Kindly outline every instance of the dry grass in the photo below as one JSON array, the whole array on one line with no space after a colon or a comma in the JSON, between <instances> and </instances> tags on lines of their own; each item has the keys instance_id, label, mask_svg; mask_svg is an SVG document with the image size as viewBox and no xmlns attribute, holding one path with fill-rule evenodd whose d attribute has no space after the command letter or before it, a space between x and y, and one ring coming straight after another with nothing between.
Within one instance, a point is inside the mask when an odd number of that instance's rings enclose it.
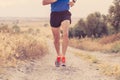
<instances>
[{"instance_id":1,"label":"dry grass","mask_svg":"<svg viewBox=\"0 0 120 80\"><path fill-rule=\"evenodd\" d=\"M111 36L110 36L99 39L83 38L85 39L71 39L70 42L70 46L85 50L94 51L110 52L119 53L120 51L120 44L119 46L120 42L120 34L116 34Z\"/></svg>"},{"instance_id":2,"label":"dry grass","mask_svg":"<svg viewBox=\"0 0 120 80\"><path fill-rule=\"evenodd\" d=\"M70 46L74 47L85 50L94 51L101 51L105 52L110 50L112 48L113 44L112 43L110 44L105 44L107 45L101 44L97 41L99 40L95 40L94 38L94 40L90 38L84 38L86 39L81 39L79 40L75 39L71 39L70 42Z\"/></svg>"},{"instance_id":3,"label":"dry grass","mask_svg":"<svg viewBox=\"0 0 120 80\"><path fill-rule=\"evenodd\" d=\"M102 44L106 44L113 43L117 41L120 41L120 33L116 34L110 36L106 36L102 38L99 42Z\"/></svg>"},{"instance_id":4,"label":"dry grass","mask_svg":"<svg viewBox=\"0 0 120 80\"><path fill-rule=\"evenodd\" d=\"M120 64L111 63L104 61L104 62L96 57L96 56L91 55L87 53L78 52L74 52L75 54L76 55L80 57L82 57L80 58L91 63L97 63L99 64L96 64L97 68L102 72L100 73L108 76L112 76L116 77L117 80L119 80L120 78Z\"/></svg>"},{"instance_id":5,"label":"dry grass","mask_svg":"<svg viewBox=\"0 0 120 80\"><path fill-rule=\"evenodd\" d=\"M41 56L46 54L47 52L48 54L47 44L46 46L45 40L44 38L35 36L28 34L14 34L4 33L0 33L0 43L1 41L0 46L0 61L1 59L0 65L10 66L14 66L16 65L18 61L22 61L27 60L40 58Z\"/></svg>"},{"instance_id":6,"label":"dry grass","mask_svg":"<svg viewBox=\"0 0 120 80\"><path fill-rule=\"evenodd\" d=\"M92 51L98 51L110 53L110 52L113 53L120 53L120 33L118 34L117 34L110 36L99 39L94 39L88 38L77 40L79 39L71 39L70 42L70 46L72 46L80 49ZM79 56L83 59L90 62L95 63L100 63L95 65L101 70L99 71L103 72L101 73L108 76L112 76L116 77L117 80L120 80L120 64L116 64L113 62L109 63L111 62L101 60L94 56L89 54L84 53L80 53L79 51L79 53L75 52L77 55L78 56Z\"/></svg>"},{"instance_id":7,"label":"dry grass","mask_svg":"<svg viewBox=\"0 0 120 80\"><path fill-rule=\"evenodd\" d=\"M50 28L49 25L45 27L44 24L48 24L49 22L49 20L45 21L39 20L41 21L30 21L20 20L20 22L16 25L20 28L20 32L16 34L17 33L9 32L4 32L3 30L1 34L0 32L0 43L1 41L0 46L0 67L1 65L8 66L16 66L16 64L20 62L20 63L23 62L23 64L25 60L37 59L42 57L44 55L48 53L48 49L45 39L46 41L46 37L49 38L47 37L51 38L52 37L51 35L52 33ZM3 21L4 25L8 25L8 30L13 30L13 28L12 27L16 24L12 23L15 21ZM29 31L30 30L32 31Z\"/></svg>"},{"instance_id":8,"label":"dry grass","mask_svg":"<svg viewBox=\"0 0 120 80\"><path fill-rule=\"evenodd\" d=\"M102 63L98 65L98 66L102 72L102 74L104 74L108 76L115 76L117 79L118 80L118 77L120 80L119 76L120 78L120 64L112 64L112 65L109 63Z\"/></svg>"},{"instance_id":9,"label":"dry grass","mask_svg":"<svg viewBox=\"0 0 120 80\"><path fill-rule=\"evenodd\" d=\"M75 52L75 55L79 56L83 59L92 63L99 63L99 61L96 57L86 53Z\"/></svg>"}]
</instances>

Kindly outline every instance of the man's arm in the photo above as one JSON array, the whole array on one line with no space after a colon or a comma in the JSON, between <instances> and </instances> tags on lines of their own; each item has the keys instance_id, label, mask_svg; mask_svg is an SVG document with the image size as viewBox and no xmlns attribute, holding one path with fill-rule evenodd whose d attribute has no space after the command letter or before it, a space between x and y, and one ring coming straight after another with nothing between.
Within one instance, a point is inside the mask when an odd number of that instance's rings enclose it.
<instances>
[{"instance_id":1,"label":"man's arm","mask_svg":"<svg viewBox=\"0 0 120 80\"><path fill-rule=\"evenodd\" d=\"M48 5L57 1L58 0L43 0L42 3L44 5Z\"/></svg>"}]
</instances>

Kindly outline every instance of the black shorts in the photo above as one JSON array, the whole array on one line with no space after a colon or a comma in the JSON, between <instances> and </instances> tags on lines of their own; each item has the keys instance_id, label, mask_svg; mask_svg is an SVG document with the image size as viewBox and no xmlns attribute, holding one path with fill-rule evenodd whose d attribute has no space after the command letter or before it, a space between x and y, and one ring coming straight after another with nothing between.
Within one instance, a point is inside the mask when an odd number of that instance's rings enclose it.
<instances>
[{"instance_id":1,"label":"black shorts","mask_svg":"<svg viewBox=\"0 0 120 80\"><path fill-rule=\"evenodd\" d=\"M62 11L60 12L51 12L50 19L50 23L51 27L56 27L54 28L60 27L62 21L67 20L69 20L71 24L71 13L68 11Z\"/></svg>"}]
</instances>

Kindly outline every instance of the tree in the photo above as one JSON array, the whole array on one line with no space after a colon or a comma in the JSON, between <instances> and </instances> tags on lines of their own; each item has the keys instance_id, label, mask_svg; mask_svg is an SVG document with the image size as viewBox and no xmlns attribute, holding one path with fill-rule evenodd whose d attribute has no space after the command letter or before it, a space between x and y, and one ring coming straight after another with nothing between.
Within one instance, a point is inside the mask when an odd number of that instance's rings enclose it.
<instances>
[{"instance_id":1,"label":"tree","mask_svg":"<svg viewBox=\"0 0 120 80\"><path fill-rule=\"evenodd\" d=\"M87 25L88 29L87 33L90 38L93 34L95 37L96 32L95 34L95 28L96 30L98 26L100 21L101 15L99 12L94 12L96 13L89 14L87 17Z\"/></svg>"},{"instance_id":2,"label":"tree","mask_svg":"<svg viewBox=\"0 0 120 80\"><path fill-rule=\"evenodd\" d=\"M101 36L108 34L108 33L107 29L108 31L107 26L107 16L103 15L102 16L100 12L94 12L96 13L89 14L86 19L82 19L82 17L75 26L69 30L69 37L73 38L72 37L82 38L83 36L83 38L87 36L90 37L97 37L95 38L99 37L103 37Z\"/></svg>"},{"instance_id":3,"label":"tree","mask_svg":"<svg viewBox=\"0 0 120 80\"><path fill-rule=\"evenodd\" d=\"M104 35L102 34L107 34L107 29L106 16L105 15L101 15L101 13L99 12L94 12L96 13L89 14L86 21L87 25L87 29L86 27L87 31L87 35L90 37L94 36L95 37L100 37Z\"/></svg>"},{"instance_id":4,"label":"tree","mask_svg":"<svg viewBox=\"0 0 120 80\"><path fill-rule=\"evenodd\" d=\"M86 32L87 28L86 30L87 27L86 26L86 21L85 20L81 18L78 22L75 29L76 31L75 32L78 37L81 38L83 37L83 39L86 35L87 30Z\"/></svg>"},{"instance_id":5,"label":"tree","mask_svg":"<svg viewBox=\"0 0 120 80\"><path fill-rule=\"evenodd\" d=\"M73 28L70 28L69 31L69 38L73 38L74 37L73 32Z\"/></svg>"},{"instance_id":6,"label":"tree","mask_svg":"<svg viewBox=\"0 0 120 80\"><path fill-rule=\"evenodd\" d=\"M70 38L75 37L79 38L79 39L83 37L83 39L86 35L86 24L85 20L81 18L78 22L74 27L69 29L69 36Z\"/></svg>"},{"instance_id":7,"label":"tree","mask_svg":"<svg viewBox=\"0 0 120 80\"><path fill-rule=\"evenodd\" d=\"M114 0L113 5L111 5L109 9L110 21L111 24L114 28L117 33L120 32L120 0Z\"/></svg>"}]
</instances>

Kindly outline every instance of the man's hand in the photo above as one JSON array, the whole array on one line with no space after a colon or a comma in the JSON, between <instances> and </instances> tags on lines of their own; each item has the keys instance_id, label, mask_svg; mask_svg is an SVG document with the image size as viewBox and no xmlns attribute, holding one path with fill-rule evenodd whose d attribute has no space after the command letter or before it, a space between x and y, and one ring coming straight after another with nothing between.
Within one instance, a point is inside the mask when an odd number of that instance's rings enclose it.
<instances>
[{"instance_id":1,"label":"man's hand","mask_svg":"<svg viewBox=\"0 0 120 80\"><path fill-rule=\"evenodd\" d=\"M72 1L70 2L69 3L70 7L73 7L74 6L74 2Z\"/></svg>"}]
</instances>

